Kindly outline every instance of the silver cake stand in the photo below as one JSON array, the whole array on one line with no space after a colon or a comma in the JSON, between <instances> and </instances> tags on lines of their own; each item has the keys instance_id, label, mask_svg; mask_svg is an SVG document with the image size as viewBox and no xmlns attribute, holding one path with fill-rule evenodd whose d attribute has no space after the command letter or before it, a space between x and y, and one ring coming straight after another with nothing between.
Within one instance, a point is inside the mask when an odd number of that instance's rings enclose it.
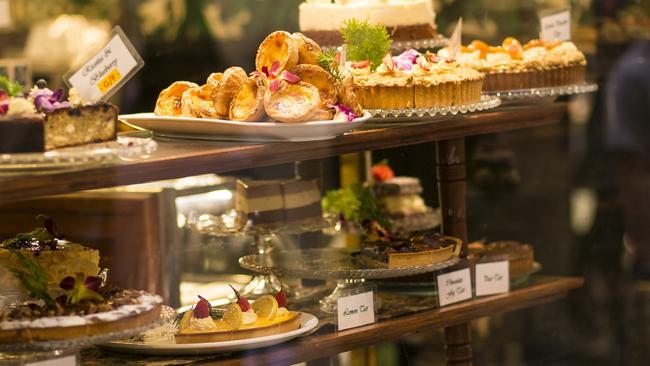
<instances>
[{"instance_id":1,"label":"silver cake stand","mask_svg":"<svg viewBox=\"0 0 650 366\"><path fill-rule=\"evenodd\" d=\"M320 300L321 310L330 313L336 312L337 300L345 294L363 286L367 280L385 279L415 275L432 272L444 269L458 263L459 259L456 257L443 262L421 266L397 268L387 268L362 259L342 249L333 248L319 249L291 250L263 255L256 254L245 256L239 259L239 263L243 268L266 275L272 275L305 279L324 280L336 280L337 285L331 294Z\"/></svg>"},{"instance_id":2,"label":"silver cake stand","mask_svg":"<svg viewBox=\"0 0 650 366\"><path fill-rule=\"evenodd\" d=\"M581 83L568 85L538 88L484 92L484 95L500 98L504 103L511 104L518 104L538 102L542 103L551 102L560 96L581 94L594 92L598 90L598 85L594 83L588 83Z\"/></svg>"},{"instance_id":3,"label":"silver cake stand","mask_svg":"<svg viewBox=\"0 0 650 366\"><path fill-rule=\"evenodd\" d=\"M258 257L265 258L273 252L273 239L279 235L297 235L309 232L316 232L331 227L333 223L324 218L320 219L311 219L279 225L258 225L245 218L242 213L231 210L221 215L199 214L191 213L186 226L196 232L201 234L219 238L238 236L252 237L254 250ZM288 286L284 286L277 276L273 272L263 273L259 272L239 291L242 296L253 299L266 294L275 294L282 289L287 293L291 292Z\"/></svg>"}]
</instances>

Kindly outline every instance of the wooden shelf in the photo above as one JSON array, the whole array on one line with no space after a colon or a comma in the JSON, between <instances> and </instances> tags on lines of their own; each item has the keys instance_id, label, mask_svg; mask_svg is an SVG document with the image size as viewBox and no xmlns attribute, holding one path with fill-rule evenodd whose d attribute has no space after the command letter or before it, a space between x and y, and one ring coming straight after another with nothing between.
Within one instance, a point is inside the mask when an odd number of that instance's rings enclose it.
<instances>
[{"instance_id":1,"label":"wooden shelf","mask_svg":"<svg viewBox=\"0 0 650 366\"><path fill-rule=\"evenodd\" d=\"M438 309L429 310L402 316L370 325L339 332L333 331L331 326L323 328L311 335L273 347L231 355L225 355L169 359L170 364L177 361L195 362L204 365L222 366L231 365L288 365L317 359L382 342L391 341L409 333L424 331L460 324L479 318L544 304L564 297L569 291L581 287L585 281L581 278L571 277L556 277L534 276L526 287L514 290L507 294L484 297ZM96 355L94 351L88 357L89 364L99 364L110 361L114 362L118 360L125 365L140 364L148 359L142 356L130 355L119 356L109 353Z\"/></svg>"},{"instance_id":2,"label":"wooden shelf","mask_svg":"<svg viewBox=\"0 0 650 366\"><path fill-rule=\"evenodd\" d=\"M135 162L126 162L78 171L71 171L52 174L30 175L5 178L0 183L0 203L4 203L47 195L63 194L72 192L183 177L207 173L222 173L235 170L329 157L347 153L389 148L428 142L537 126L559 122L567 109L564 103L501 108L481 113L453 116L442 120L401 126L362 129L331 140L312 142L289 143L246 143L167 139L159 139L159 149L146 160Z\"/></svg>"}]
</instances>

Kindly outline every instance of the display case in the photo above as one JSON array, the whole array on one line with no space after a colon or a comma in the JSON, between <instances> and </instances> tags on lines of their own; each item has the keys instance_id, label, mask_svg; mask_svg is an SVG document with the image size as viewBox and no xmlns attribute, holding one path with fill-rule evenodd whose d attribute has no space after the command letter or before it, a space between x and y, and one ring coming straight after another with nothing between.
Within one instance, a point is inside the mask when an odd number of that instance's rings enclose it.
<instances>
[{"instance_id":1,"label":"display case","mask_svg":"<svg viewBox=\"0 0 650 366\"><path fill-rule=\"evenodd\" d=\"M612 9L574 7L567 15L571 40L543 39L522 25L565 12L550 5L512 4L496 7L482 1L435 4L430 0L392 1L174 1L118 2L110 9L100 2L68 2L60 9L50 4L38 10L32 1L9 1L11 27L0 31L0 57L17 57L34 76L32 90L16 91L12 73L0 81L0 134L0 263L7 280L0 295L0 364L22 364L49 358L81 365L170 363L235 364L417 364L638 363L645 359L647 303L644 217L632 203L643 201L647 156L641 141L646 128L622 120L642 121L644 109L623 103L645 94L623 70L638 70L637 80L648 80L648 69L621 68L628 56L648 62L649 18L623 11L617 20L628 29L626 42L636 41L610 74L604 71L603 39L588 36L595 32L612 33ZM102 101L68 75L83 75L110 57L113 42L125 42L124 58L134 50L145 66L130 79L129 69L96 74ZM456 302L442 279L461 274L470 282L453 289L468 296ZM59 42L61 47L50 65L39 61L42 54L35 45ZM350 327L345 301L372 311L371 322L359 315ZM92 268L73 269L96 252L100 253ZM65 75L68 88L65 98L56 91ZM506 268L494 276L478 274L486 268ZM87 34L80 47L71 40L78 31ZM83 255L67 254L81 242ZM354 297L370 293L368 303Z\"/></svg>"}]
</instances>

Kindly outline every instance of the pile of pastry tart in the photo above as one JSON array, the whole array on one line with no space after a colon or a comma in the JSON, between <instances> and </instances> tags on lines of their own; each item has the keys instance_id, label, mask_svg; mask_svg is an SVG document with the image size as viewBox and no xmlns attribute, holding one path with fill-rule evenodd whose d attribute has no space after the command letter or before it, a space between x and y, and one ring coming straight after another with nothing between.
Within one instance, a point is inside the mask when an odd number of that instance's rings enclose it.
<instances>
[{"instance_id":1,"label":"pile of pastry tart","mask_svg":"<svg viewBox=\"0 0 650 366\"><path fill-rule=\"evenodd\" d=\"M223 71L211 74L203 85L185 81L176 81L161 92L156 103L154 113L159 116L225 119L234 121L257 122L264 121L290 123L329 120L350 120L363 115L363 110L356 98L352 76L344 72L339 72L336 66L326 69L319 60L325 57L317 43L301 34L277 31L268 35L260 45L255 60L256 70L248 74L242 67L233 66Z\"/></svg>"}]
</instances>

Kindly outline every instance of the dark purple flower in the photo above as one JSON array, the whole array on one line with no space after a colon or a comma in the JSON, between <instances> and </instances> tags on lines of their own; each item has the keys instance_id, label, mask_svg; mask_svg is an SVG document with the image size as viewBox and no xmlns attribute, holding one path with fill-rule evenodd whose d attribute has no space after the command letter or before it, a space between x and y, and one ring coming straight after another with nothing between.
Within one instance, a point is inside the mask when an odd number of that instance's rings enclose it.
<instances>
[{"instance_id":1,"label":"dark purple flower","mask_svg":"<svg viewBox=\"0 0 650 366\"><path fill-rule=\"evenodd\" d=\"M61 288L64 290L69 291L73 289L75 285L76 281L74 277L70 276L67 276L60 281L59 286Z\"/></svg>"},{"instance_id":2,"label":"dark purple flower","mask_svg":"<svg viewBox=\"0 0 650 366\"><path fill-rule=\"evenodd\" d=\"M45 216L44 226L49 233L54 237L57 239L63 239L64 237L65 236L58 232L58 228L53 218Z\"/></svg>"},{"instance_id":3,"label":"dark purple flower","mask_svg":"<svg viewBox=\"0 0 650 366\"><path fill-rule=\"evenodd\" d=\"M41 111L50 112L57 109L71 107L70 103L66 101L62 101L63 97L63 90L59 89L54 92L48 89L39 89L34 91L30 94L34 99L34 103L37 110Z\"/></svg>"},{"instance_id":4,"label":"dark purple flower","mask_svg":"<svg viewBox=\"0 0 650 366\"><path fill-rule=\"evenodd\" d=\"M97 292L101 286L102 281L100 277L96 276L87 276L84 281L84 286L88 289Z\"/></svg>"}]
</instances>

